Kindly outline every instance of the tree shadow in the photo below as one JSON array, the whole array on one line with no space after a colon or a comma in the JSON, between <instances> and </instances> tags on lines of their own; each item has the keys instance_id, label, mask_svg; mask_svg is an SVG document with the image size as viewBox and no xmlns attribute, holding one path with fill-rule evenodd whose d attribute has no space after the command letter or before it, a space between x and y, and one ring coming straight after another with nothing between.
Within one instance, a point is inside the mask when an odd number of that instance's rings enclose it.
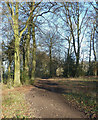
<instances>
[{"instance_id":1,"label":"tree shadow","mask_svg":"<svg viewBox=\"0 0 98 120\"><path fill-rule=\"evenodd\" d=\"M63 84L61 80L61 85L60 82L49 80L47 79L43 80L45 79L41 79L39 80L38 80L36 84L34 86L37 88L42 89L53 92L62 94L66 94L71 93L76 90L76 91L79 90L83 92L89 92L90 94L91 91L95 91L96 93L96 87L98 82L94 81L84 81L86 80L82 81L77 81L71 80L73 81L69 81L65 80Z\"/></svg>"},{"instance_id":2,"label":"tree shadow","mask_svg":"<svg viewBox=\"0 0 98 120\"><path fill-rule=\"evenodd\" d=\"M53 81L45 80L44 82L43 80L39 80L36 85L34 85L36 87L40 89L44 89L44 90L50 91L50 92L60 93L60 94L63 94L63 93L68 93L66 92L68 89L65 88L61 86L57 83ZM71 90L69 89L69 90Z\"/></svg>"}]
</instances>

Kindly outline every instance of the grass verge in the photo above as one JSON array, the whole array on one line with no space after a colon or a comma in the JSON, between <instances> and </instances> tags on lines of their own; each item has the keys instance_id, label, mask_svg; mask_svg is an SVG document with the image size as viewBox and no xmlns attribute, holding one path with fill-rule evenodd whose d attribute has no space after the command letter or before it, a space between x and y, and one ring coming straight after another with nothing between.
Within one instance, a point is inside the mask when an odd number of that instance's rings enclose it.
<instances>
[{"instance_id":1,"label":"grass verge","mask_svg":"<svg viewBox=\"0 0 98 120\"><path fill-rule=\"evenodd\" d=\"M12 91L8 92L8 94L2 96L2 118L31 118L32 117L29 111L29 105L26 103L25 98L25 94L22 92L16 91L12 92L14 91L10 92Z\"/></svg>"},{"instance_id":2,"label":"grass verge","mask_svg":"<svg viewBox=\"0 0 98 120\"><path fill-rule=\"evenodd\" d=\"M71 80L59 81L60 84L65 86L63 87L66 88L65 93L63 94L66 98L70 104L73 104L71 105L77 108L81 111L82 111L90 118L94 118L98 117L97 115L98 111L97 97L98 89L97 91L97 86L96 86L98 82L94 80L95 81L91 80L93 81L90 80L90 81L86 79L87 80L80 80L82 81L78 80L80 81L76 80L77 81Z\"/></svg>"}]
</instances>

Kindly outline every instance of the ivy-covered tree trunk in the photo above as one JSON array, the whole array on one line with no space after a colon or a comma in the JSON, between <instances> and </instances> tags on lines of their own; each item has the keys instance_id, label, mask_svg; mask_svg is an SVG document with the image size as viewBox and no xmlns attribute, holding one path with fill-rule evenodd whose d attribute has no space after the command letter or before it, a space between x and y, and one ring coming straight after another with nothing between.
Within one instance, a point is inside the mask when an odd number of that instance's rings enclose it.
<instances>
[{"instance_id":1,"label":"ivy-covered tree trunk","mask_svg":"<svg viewBox=\"0 0 98 120\"><path fill-rule=\"evenodd\" d=\"M25 84L25 42L23 41L22 40L23 44L23 66L22 77L22 81L21 79L22 84Z\"/></svg>"},{"instance_id":2,"label":"ivy-covered tree trunk","mask_svg":"<svg viewBox=\"0 0 98 120\"><path fill-rule=\"evenodd\" d=\"M20 81L20 52L19 48L20 42L19 29L18 16L18 4L20 3L16 2L16 15L14 15L12 16L13 22L13 26L15 41L15 51L14 58L15 56L14 60L15 58L15 64L14 77L14 86L20 86L21 82Z\"/></svg>"},{"instance_id":3,"label":"ivy-covered tree trunk","mask_svg":"<svg viewBox=\"0 0 98 120\"><path fill-rule=\"evenodd\" d=\"M26 45L25 56L25 84L29 84L30 81L28 80L30 79L29 74L29 62L30 48L30 33L31 29L30 31L30 26L28 26L28 32L26 41Z\"/></svg>"},{"instance_id":4,"label":"ivy-covered tree trunk","mask_svg":"<svg viewBox=\"0 0 98 120\"><path fill-rule=\"evenodd\" d=\"M19 39L15 39L15 57L14 55L15 59L15 65L14 78L14 86L19 86L20 84L20 57L19 46L19 42L20 40Z\"/></svg>"},{"instance_id":5,"label":"ivy-covered tree trunk","mask_svg":"<svg viewBox=\"0 0 98 120\"><path fill-rule=\"evenodd\" d=\"M9 12L11 16L12 20L12 24L11 24L13 29L15 40L15 48L14 59L15 63L14 74L14 86L20 86L21 85L20 78L20 42L23 32L27 29L29 21L33 13L33 11L31 11L30 15L27 20L24 28L20 31L19 30L19 2L14 2L16 3L10 2L11 3L7 2L6 2L8 9L9 7Z\"/></svg>"},{"instance_id":6,"label":"ivy-covered tree trunk","mask_svg":"<svg viewBox=\"0 0 98 120\"><path fill-rule=\"evenodd\" d=\"M35 79L35 75L36 63L36 46L35 33L35 25L36 24L32 23L32 32L33 46L33 56L32 67L32 71L31 80L31 84L33 84Z\"/></svg>"},{"instance_id":7,"label":"ivy-covered tree trunk","mask_svg":"<svg viewBox=\"0 0 98 120\"><path fill-rule=\"evenodd\" d=\"M12 24L11 24L13 29L15 40L15 47L14 60L15 64L14 67L15 65L14 72L14 86L20 86L20 53L19 49L20 41L19 26L18 18L19 12L18 14L19 10L18 12L19 8L19 5L18 4L20 3L16 2L15 4L12 2L8 3L10 2L8 2L6 3L9 9L10 14L12 19ZM10 7L10 3L12 6L13 7Z\"/></svg>"}]
</instances>

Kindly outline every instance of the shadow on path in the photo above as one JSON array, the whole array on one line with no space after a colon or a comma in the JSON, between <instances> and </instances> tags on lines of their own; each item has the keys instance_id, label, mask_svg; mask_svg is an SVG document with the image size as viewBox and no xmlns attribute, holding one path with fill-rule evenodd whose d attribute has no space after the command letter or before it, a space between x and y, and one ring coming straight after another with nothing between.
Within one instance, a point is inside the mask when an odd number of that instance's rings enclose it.
<instances>
[{"instance_id":1,"label":"shadow on path","mask_svg":"<svg viewBox=\"0 0 98 120\"><path fill-rule=\"evenodd\" d=\"M43 80L39 80L36 85L33 85L36 87L40 89L43 89L51 92L60 93L61 94L66 93L66 89L67 91L68 89L64 88L57 83L53 81L51 81L45 80L47 81ZM71 89L69 89L69 90L70 90Z\"/></svg>"},{"instance_id":2,"label":"shadow on path","mask_svg":"<svg viewBox=\"0 0 98 120\"><path fill-rule=\"evenodd\" d=\"M55 82L56 81L42 80L38 80L34 86L28 94L26 94L26 99L30 104L30 108L32 112L33 115L34 113L35 118L85 118L85 115L81 112L78 111L74 108L70 106L66 103L65 99L61 94L66 92L67 89L62 87L60 84Z\"/></svg>"}]
</instances>

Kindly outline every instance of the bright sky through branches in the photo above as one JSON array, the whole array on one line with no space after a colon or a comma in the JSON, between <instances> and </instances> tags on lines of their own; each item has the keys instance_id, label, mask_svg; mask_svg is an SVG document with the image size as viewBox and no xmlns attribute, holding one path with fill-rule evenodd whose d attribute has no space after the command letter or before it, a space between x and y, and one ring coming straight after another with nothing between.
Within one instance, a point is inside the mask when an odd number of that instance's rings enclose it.
<instances>
[{"instance_id":1,"label":"bright sky through branches","mask_svg":"<svg viewBox=\"0 0 98 120\"><path fill-rule=\"evenodd\" d=\"M32 1L39 2L91 2L98 1L98 0L2 0L0 1L11 2L34 2Z\"/></svg>"}]
</instances>

